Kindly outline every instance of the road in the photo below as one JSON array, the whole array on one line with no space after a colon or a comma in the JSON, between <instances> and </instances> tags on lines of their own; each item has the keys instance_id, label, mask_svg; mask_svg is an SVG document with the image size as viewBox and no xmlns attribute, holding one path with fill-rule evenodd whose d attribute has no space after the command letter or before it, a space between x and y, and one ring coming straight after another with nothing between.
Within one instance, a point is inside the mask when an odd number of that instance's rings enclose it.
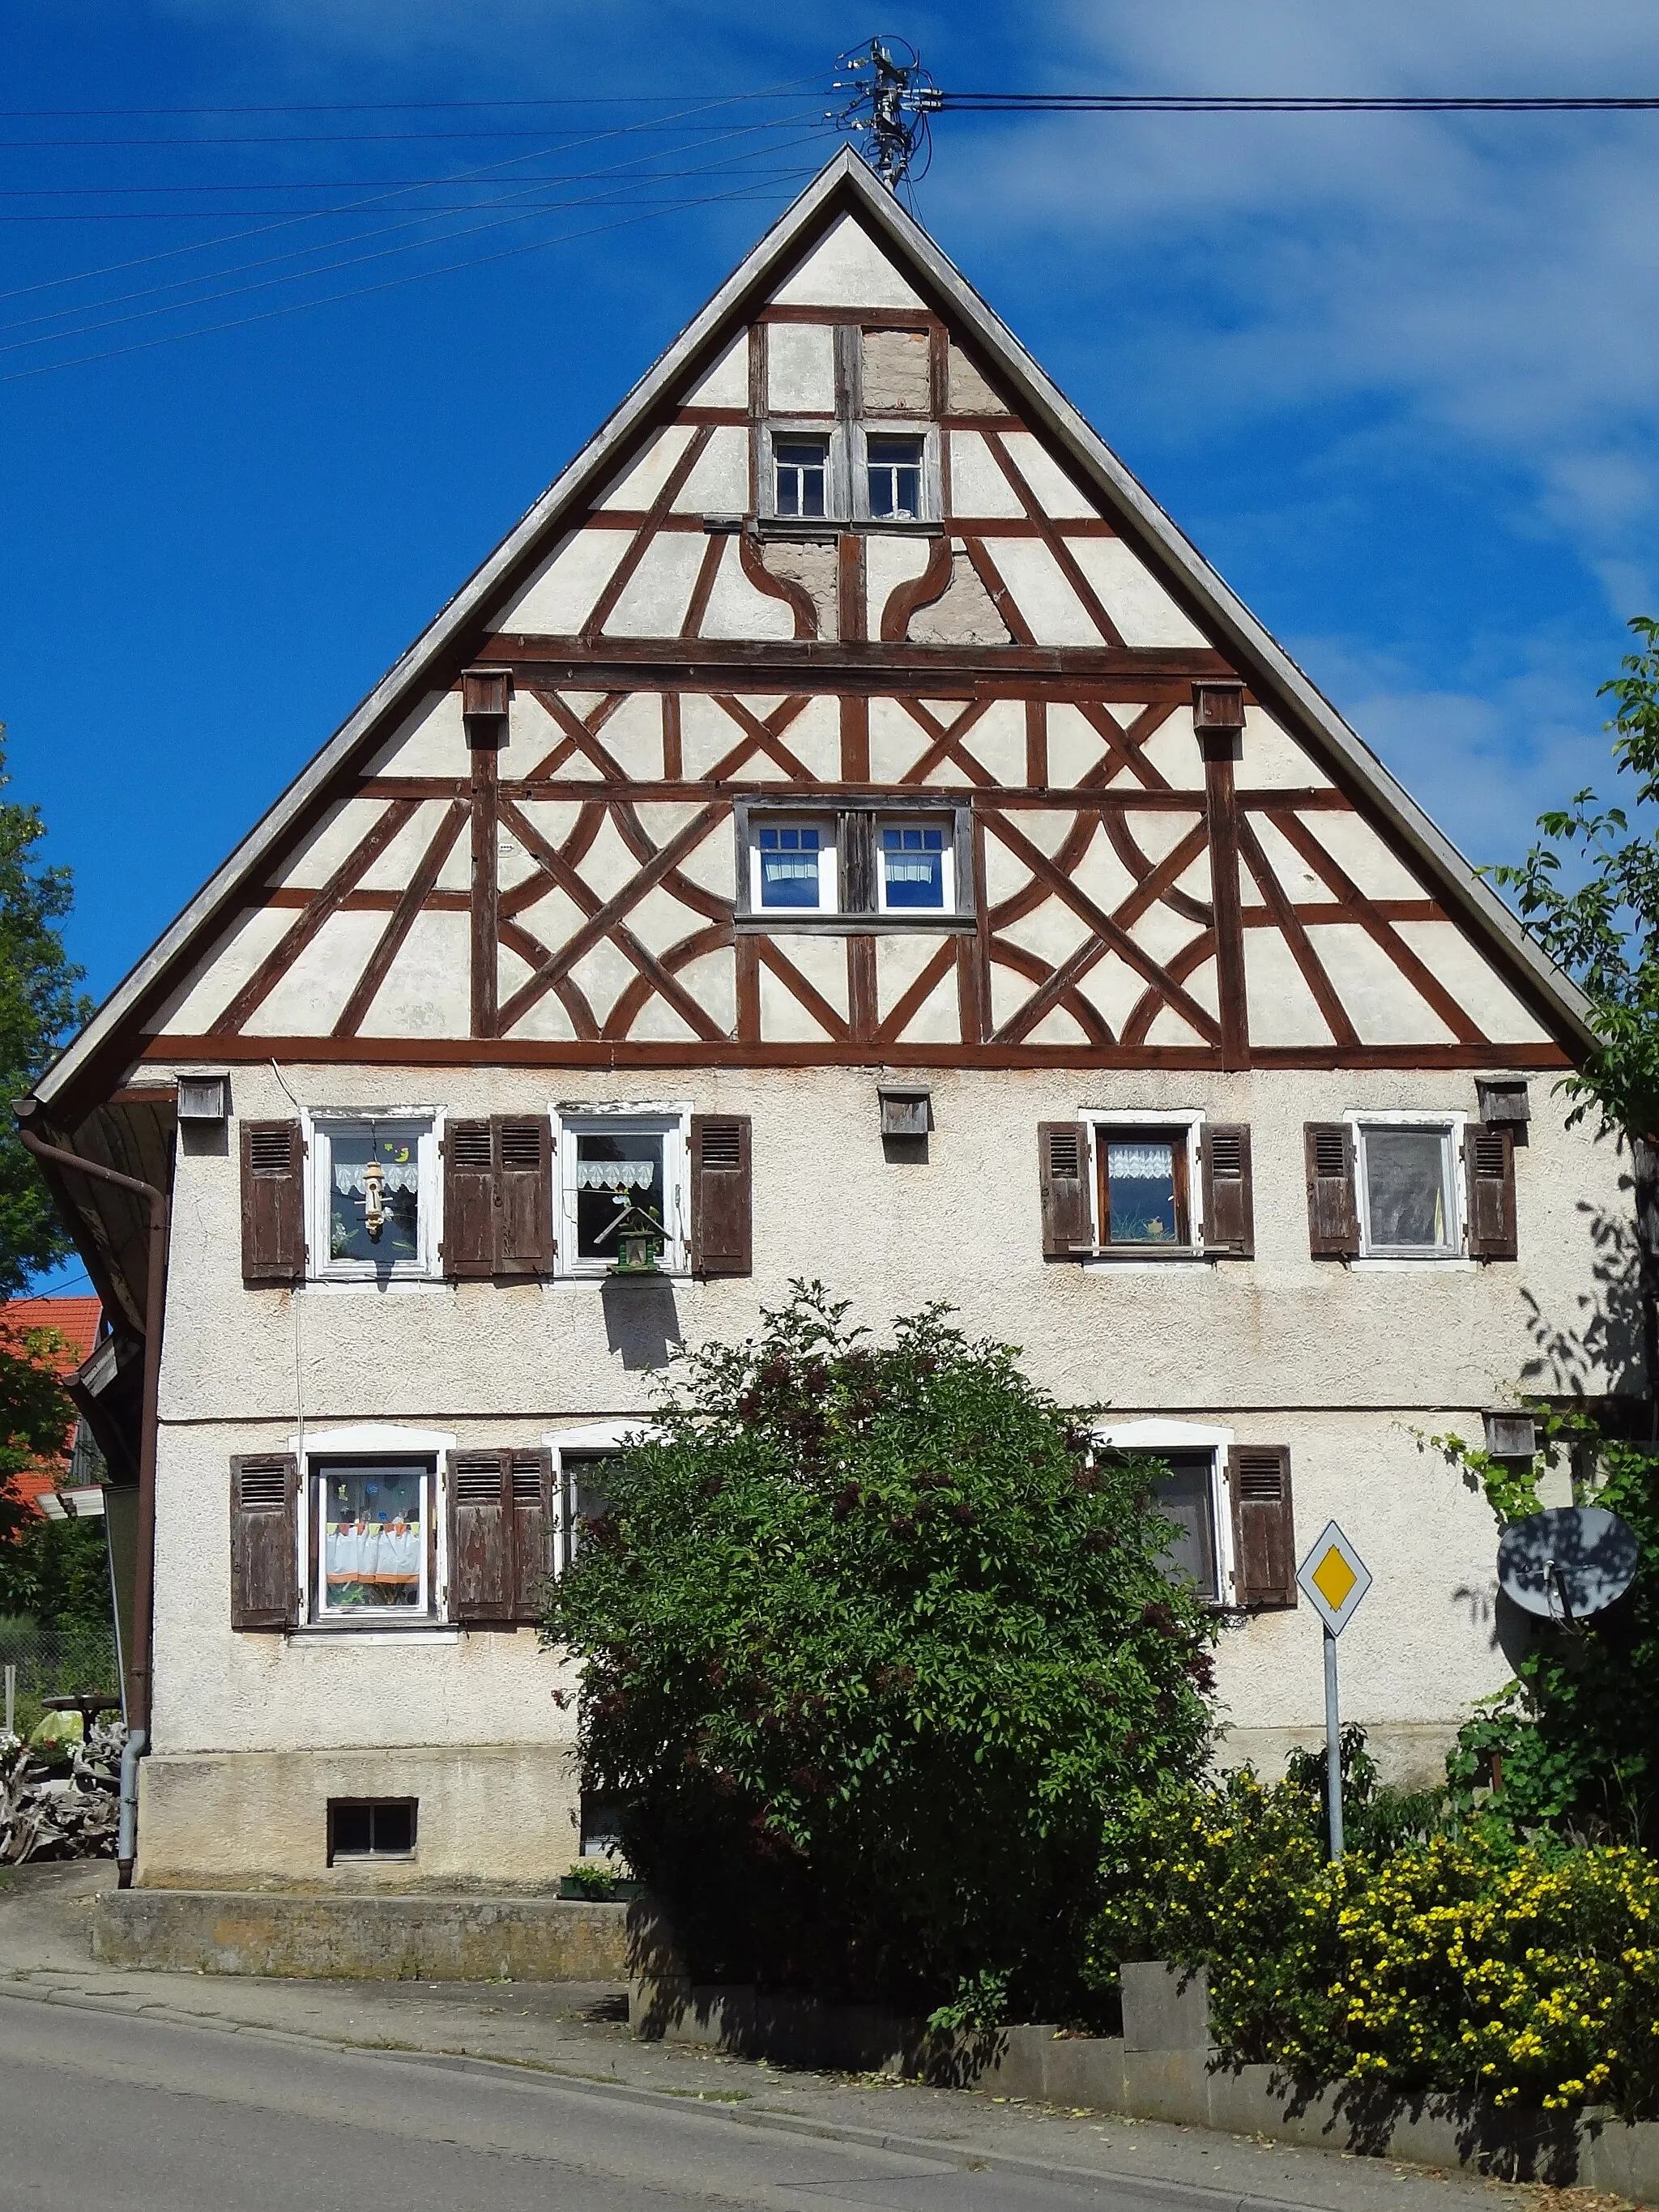
<instances>
[{"instance_id":1,"label":"road","mask_svg":"<svg viewBox=\"0 0 1659 2212\"><path fill-rule=\"evenodd\" d=\"M1185 2204L1215 2212L1223 2195L1132 2181L1073 2185L908 2155L747 2124L707 2104L632 2096L538 2075L516 2081L499 2069L462 2072L404 2057L332 2051L318 2045L15 2001L0 2002L0 2207L6 2212L676 2212L676 2208L731 2205L799 2212L880 2207L880 2212L1102 2212Z\"/></svg>"}]
</instances>

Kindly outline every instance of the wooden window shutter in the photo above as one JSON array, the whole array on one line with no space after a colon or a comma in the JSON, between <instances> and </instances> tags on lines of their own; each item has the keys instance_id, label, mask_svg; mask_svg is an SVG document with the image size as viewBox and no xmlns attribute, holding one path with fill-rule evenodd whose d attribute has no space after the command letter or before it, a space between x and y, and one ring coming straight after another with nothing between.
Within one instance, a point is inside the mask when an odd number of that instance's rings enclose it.
<instances>
[{"instance_id":1,"label":"wooden window shutter","mask_svg":"<svg viewBox=\"0 0 1659 2212\"><path fill-rule=\"evenodd\" d=\"M554 1571L554 1542L556 1523L553 1488L552 1455L547 1448L509 1451L514 1609L512 1618L521 1623L539 1623L544 1608L545 1585Z\"/></svg>"},{"instance_id":2,"label":"wooden window shutter","mask_svg":"<svg viewBox=\"0 0 1659 2212\"><path fill-rule=\"evenodd\" d=\"M295 1625L298 1607L297 1540L298 1463L294 1455L234 1455L231 1461L231 1625L236 1630L283 1630Z\"/></svg>"},{"instance_id":3,"label":"wooden window shutter","mask_svg":"<svg viewBox=\"0 0 1659 2212\"><path fill-rule=\"evenodd\" d=\"M1093 1249L1093 1225L1088 1185L1088 1132L1081 1122L1045 1122L1038 1125L1040 1182L1043 1254L1046 1258L1070 1258L1078 1251Z\"/></svg>"},{"instance_id":4,"label":"wooden window shutter","mask_svg":"<svg viewBox=\"0 0 1659 2212\"><path fill-rule=\"evenodd\" d=\"M449 1121L444 1131L445 1188L442 1256L443 1272L448 1277L489 1277L495 1270L495 1154L492 1124L488 1119Z\"/></svg>"},{"instance_id":5,"label":"wooden window shutter","mask_svg":"<svg viewBox=\"0 0 1659 2212\"><path fill-rule=\"evenodd\" d=\"M1310 1247L1312 1257L1357 1257L1359 1243L1355 1183L1355 1154L1353 1130L1348 1123L1306 1123L1304 1129Z\"/></svg>"},{"instance_id":6,"label":"wooden window shutter","mask_svg":"<svg viewBox=\"0 0 1659 2212\"><path fill-rule=\"evenodd\" d=\"M291 1283L304 1279L306 1258L304 1190L304 1147L299 1120L242 1122L241 1130L242 1275L247 1283Z\"/></svg>"},{"instance_id":7,"label":"wooden window shutter","mask_svg":"<svg viewBox=\"0 0 1659 2212\"><path fill-rule=\"evenodd\" d=\"M1205 1249L1243 1258L1254 1258L1253 1187L1250 1129L1248 1125L1206 1125L1201 1133L1201 1164Z\"/></svg>"},{"instance_id":8,"label":"wooden window shutter","mask_svg":"<svg viewBox=\"0 0 1659 2212\"><path fill-rule=\"evenodd\" d=\"M513 1453L487 1449L453 1451L448 1457L449 1579L451 1616L459 1623L511 1622L517 1617L511 1484Z\"/></svg>"},{"instance_id":9,"label":"wooden window shutter","mask_svg":"<svg viewBox=\"0 0 1659 2212\"><path fill-rule=\"evenodd\" d=\"M1500 1124L1469 1123L1464 1132L1464 1161L1468 1211L1468 1248L1470 1257L1492 1261L1517 1259L1516 1216L1513 1130Z\"/></svg>"},{"instance_id":10,"label":"wooden window shutter","mask_svg":"<svg viewBox=\"0 0 1659 2212\"><path fill-rule=\"evenodd\" d=\"M552 1136L548 1116L501 1116L495 1121L495 1153L498 1164L498 1204L495 1206L496 1237L494 1272L501 1275L541 1275L550 1272L556 1247L552 1224Z\"/></svg>"},{"instance_id":11,"label":"wooden window shutter","mask_svg":"<svg viewBox=\"0 0 1659 2212\"><path fill-rule=\"evenodd\" d=\"M1297 1601L1290 1454L1287 1446L1245 1445L1230 1449L1228 1470L1234 1535L1234 1599L1238 1607L1261 1608L1293 1608Z\"/></svg>"},{"instance_id":12,"label":"wooden window shutter","mask_svg":"<svg viewBox=\"0 0 1659 2212\"><path fill-rule=\"evenodd\" d=\"M692 1237L691 1269L696 1273L708 1275L749 1275L752 1271L752 1188L750 1117L693 1116L690 1124Z\"/></svg>"}]
</instances>

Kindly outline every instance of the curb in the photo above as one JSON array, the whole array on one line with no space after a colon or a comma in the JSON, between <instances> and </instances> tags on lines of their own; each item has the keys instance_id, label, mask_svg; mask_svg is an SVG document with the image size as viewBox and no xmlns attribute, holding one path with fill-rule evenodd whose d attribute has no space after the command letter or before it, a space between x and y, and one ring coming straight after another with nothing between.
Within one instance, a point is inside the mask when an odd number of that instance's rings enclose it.
<instances>
[{"instance_id":1,"label":"curb","mask_svg":"<svg viewBox=\"0 0 1659 2212\"><path fill-rule=\"evenodd\" d=\"M455 2053L338 2041L335 2038L200 2016L159 2003L120 2004L106 1998L0 1981L0 1997L238 2036L288 2045L481 2075L520 2088L558 2085L586 2094L772 2132L836 2141L918 2158L963 2172L992 2171L1061 2184L1132 2190L1139 2201L1206 2209L1206 2212L1316 2212L1313 2202L1281 2199L1112 2168L1079 2166L761 2108L747 2111L720 2102L609 2080L542 2062L511 2062Z\"/></svg>"}]
</instances>

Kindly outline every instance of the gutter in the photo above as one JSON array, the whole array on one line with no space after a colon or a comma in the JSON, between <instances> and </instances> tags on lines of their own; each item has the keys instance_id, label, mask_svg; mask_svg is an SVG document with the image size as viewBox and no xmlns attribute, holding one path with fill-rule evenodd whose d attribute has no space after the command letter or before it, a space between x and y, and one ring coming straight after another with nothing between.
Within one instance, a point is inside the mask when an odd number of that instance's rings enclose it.
<instances>
[{"instance_id":1,"label":"gutter","mask_svg":"<svg viewBox=\"0 0 1659 2212\"><path fill-rule=\"evenodd\" d=\"M150 1218L147 1279L137 1504L138 1528L134 1588L131 1659L128 1671L132 1692L126 1745L122 1756L118 1867L119 1887L131 1887L136 1859L137 1762L149 1745L155 1508L155 1475L162 1316L166 1290L168 1204L165 1194L155 1187L44 1141L27 1125L40 1111L40 1102L33 1097L14 1102L21 1146L38 1159L132 1193L148 1201Z\"/></svg>"}]
</instances>

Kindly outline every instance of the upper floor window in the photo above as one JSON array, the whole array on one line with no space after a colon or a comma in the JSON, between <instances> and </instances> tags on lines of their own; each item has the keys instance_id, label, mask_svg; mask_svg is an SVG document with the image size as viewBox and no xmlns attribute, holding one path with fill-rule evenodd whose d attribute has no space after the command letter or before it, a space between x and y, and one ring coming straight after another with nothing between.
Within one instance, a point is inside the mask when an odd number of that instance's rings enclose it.
<instances>
[{"instance_id":1,"label":"upper floor window","mask_svg":"<svg viewBox=\"0 0 1659 2212\"><path fill-rule=\"evenodd\" d=\"M779 517L802 519L823 518L830 511L826 499L829 477L829 443L827 440L780 435L774 441L775 511Z\"/></svg>"},{"instance_id":2,"label":"upper floor window","mask_svg":"<svg viewBox=\"0 0 1659 2212\"><path fill-rule=\"evenodd\" d=\"M880 830L880 902L883 911L943 911L955 905L953 879L953 838L949 823L884 824Z\"/></svg>"},{"instance_id":3,"label":"upper floor window","mask_svg":"<svg viewBox=\"0 0 1659 2212\"><path fill-rule=\"evenodd\" d=\"M762 822L756 831L751 849L751 901L757 908L833 911L836 904L836 840L834 823L778 822Z\"/></svg>"},{"instance_id":4,"label":"upper floor window","mask_svg":"<svg viewBox=\"0 0 1659 2212\"><path fill-rule=\"evenodd\" d=\"M1102 1244L1115 1247L1144 1246L1155 1249L1171 1249L1193 1244L1189 1198L1189 1151L1192 1132L1186 1128L1127 1129L1102 1126L1097 1130L1097 1202Z\"/></svg>"},{"instance_id":5,"label":"upper floor window","mask_svg":"<svg viewBox=\"0 0 1659 2212\"><path fill-rule=\"evenodd\" d=\"M1041 1123L1037 1131L1043 1253L1047 1258L1093 1260L1246 1260L1255 1257L1250 1130L1247 1125L1207 1122L1200 1109L1171 1111L1155 1120L1120 1109L1103 1109L1075 1121Z\"/></svg>"},{"instance_id":6,"label":"upper floor window","mask_svg":"<svg viewBox=\"0 0 1659 2212\"><path fill-rule=\"evenodd\" d=\"M564 1117L558 1151L563 1164L563 1227L560 1240L562 1271L580 1274L608 1274L623 1257L621 1237L650 1222L659 1237L654 1264L665 1272L682 1271L688 1263L687 1145L684 1117L678 1111Z\"/></svg>"},{"instance_id":7,"label":"upper floor window","mask_svg":"<svg viewBox=\"0 0 1659 2212\"><path fill-rule=\"evenodd\" d=\"M433 1117L359 1118L318 1115L313 1127L312 1273L323 1278L356 1279L432 1274L436 1266L435 1214L436 1146Z\"/></svg>"},{"instance_id":8,"label":"upper floor window","mask_svg":"<svg viewBox=\"0 0 1659 2212\"><path fill-rule=\"evenodd\" d=\"M924 441L918 435L869 434L866 443L869 513L872 519L910 521L921 520L923 511Z\"/></svg>"},{"instance_id":9,"label":"upper floor window","mask_svg":"<svg viewBox=\"0 0 1659 2212\"><path fill-rule=\"evenodd\" d=\"M1360 1165L1362 1251L1377 1256L1443 1257L1462 1249L1452 1127L1360 1125L1358 1130Z\"/></svg>"},{"instance_id":10,"label":"upper floor window","mask_svg":"<svg viewBox=\"0 0 1659 2212\"><path fill-rule=\"evenodd\" d=\"M877 801L812 817L791 815L768 800L738 799L734 808L738 842L738 920L740 926L813 927L821 928L878 927L965 926L971 918L972 878L968 842L969 810L956 804Z\"/></svg>"}]
</instances>

